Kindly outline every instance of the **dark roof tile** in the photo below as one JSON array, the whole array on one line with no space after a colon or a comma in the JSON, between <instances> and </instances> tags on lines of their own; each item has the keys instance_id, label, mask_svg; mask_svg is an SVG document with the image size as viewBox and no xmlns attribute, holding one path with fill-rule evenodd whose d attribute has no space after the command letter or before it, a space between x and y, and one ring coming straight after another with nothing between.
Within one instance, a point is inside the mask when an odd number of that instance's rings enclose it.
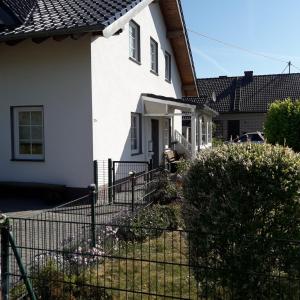
<instances>
[{"instance_id":1,"label":"dark roof tile","mask_svg":"<svg viewBox=\"0 0 300 300\"><path fill-rule=\"evenodd\" d=\"M27 34L37 32L45 34L54 34L56 30L88 28L97 26L100 30L108 26L142 1L143 0L0 0L0 8L10 11L13 16L17 18L19 23L13 28L0 29L0 40L4 40L22 38Z\"/></svg>"},{"instance_id":2,"label":"dark roof tile","mask_svg":"<svg viewBox=\"0 0 300 300\"><path fill-rule=\"evenodd\" d=\"M201 104L206 103L213 109L221 113L238 112L267 112L269 105L276 100L283 100L290 97L293 100L300 99L300 73L294 73L292 74L262 75L254 76L251 78L247 78L243 76L239 77L228 77L200 79L197 80L200 97L198 98L192 98L193 100ZM218 100L214 103L212 99L213 92L215 92ZM191 98L187 98L190 102Z\"/></svg>"}]
</instances>

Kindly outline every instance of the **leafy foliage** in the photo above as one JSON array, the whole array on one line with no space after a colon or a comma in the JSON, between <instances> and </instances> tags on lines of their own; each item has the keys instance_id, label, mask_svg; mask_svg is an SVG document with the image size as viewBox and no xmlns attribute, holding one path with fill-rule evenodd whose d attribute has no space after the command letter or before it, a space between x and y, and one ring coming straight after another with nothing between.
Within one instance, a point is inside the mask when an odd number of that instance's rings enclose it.
<instances>
[{"instance_id":1,"label":"leafy foliage","mask_svg":"<svg viewBox=\"0 0 300 300\"><path fill-rule=\"evenodd\" d=\"M117 235L120 240L133 241L143 241L149 238L159 237L162 233L163 229L177 229L178 226L177 215L176 211L170 206L158 205L154 205L140 211L136 214L132 216L124 216L119 222L120 225L118 230Z\"/></svg>"},{"instance_id":2,"label":"leafy foliage","mask_svg":"<svg viewBox=\"0 0 300 300\"><path fill-rule=\"evenodd\" d=\"M296 151L300 151L300 100L296 101L292 101L291 99L288 99L284 101L277 101L270 106L265 124L265 134L267 141L273 144L277 143L281 145L286 145L292 148Z\"/></svg>"},{"instance_id":3,"label":"leafy foliage","mask_svg":"<svg viewBox=\"0 0 300 300\"><path fill-rule=\"evenodd\" d=\"M97 278L91 270L82 271L80 275L76 275L72 273L68 273L63 270L56 260L48 259L45 264L31 269L30 275L37 299L66 300L64 299L77 300L87 299L94 300L109 300L113 298L104 290L106 289L97 286ZM11 299L19 299L26 294L26 289L23 283L16 286L11 292Z\"/></svg>"},{"instance_id":4,"label":"leafy foliage","mask_svg":"<svg viewBox=\"0 0 300 300\"><path fill-rule=\"evenodd\" d=\"M290 149L279 146L266 145L227 145L214 149L201 152L186 175L183 188L186 201L184 209L184 216L186 227L191 231L188 237L190 242L191 260L204 297L208 297L212 295L218 299L230 298L241 299L298 299L300 291L298 286L293 278L299 278L300 272L299 264L300 254L300 245L287 239L300 240L300 155L296 154Z\"/></svg>"}]
</instances>

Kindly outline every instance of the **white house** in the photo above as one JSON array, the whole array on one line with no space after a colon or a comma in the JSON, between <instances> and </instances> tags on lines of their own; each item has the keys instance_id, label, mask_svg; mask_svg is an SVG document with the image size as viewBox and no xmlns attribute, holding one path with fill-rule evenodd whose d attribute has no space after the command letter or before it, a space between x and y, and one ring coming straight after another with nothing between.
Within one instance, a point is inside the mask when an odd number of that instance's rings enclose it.
<instances>
[{"instance_id":1,"label":"white house","mask_svg":"<svg viewBox=\"0 0 300 300\"><path fill-rule=\"evenodd\" d=\"M0 182L36 182L62 184L69 187L84 188L93 182L93 161L105 159L143 161L152 159L155 166L160 164L163 150L176 140L178 149L184 152L194 154L200 146L200 129L204 126L208 136L212 136L210 111L182 98L188 96L197 97L198 93L193 62L181 7L179 0L106 0L58 1L34 0L14 1L2 0L0 6ZM190 144L182 137L182 116L187 113L192 116ZM208 116L204 125L199 125L204 115ZM208 138L204 143L211 143Z\"/></svg>"}]
</instances>

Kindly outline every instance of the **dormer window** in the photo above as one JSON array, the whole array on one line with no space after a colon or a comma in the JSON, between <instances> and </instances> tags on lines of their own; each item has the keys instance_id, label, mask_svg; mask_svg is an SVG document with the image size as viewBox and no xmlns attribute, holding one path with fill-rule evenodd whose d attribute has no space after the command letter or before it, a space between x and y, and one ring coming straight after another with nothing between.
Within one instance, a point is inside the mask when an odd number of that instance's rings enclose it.
<instances>
[{"instance_id":1,"label":"dormer window","mask_svg":"<svg viewBox=\"0 0 300 300\"><path fill-rule=\"evenodd\" d=\"M129 26L129 55L130 59L131 59L139 63L140 63L140 26L136 23L134 21L130 21Z\"/></svg>"}]
</instances>

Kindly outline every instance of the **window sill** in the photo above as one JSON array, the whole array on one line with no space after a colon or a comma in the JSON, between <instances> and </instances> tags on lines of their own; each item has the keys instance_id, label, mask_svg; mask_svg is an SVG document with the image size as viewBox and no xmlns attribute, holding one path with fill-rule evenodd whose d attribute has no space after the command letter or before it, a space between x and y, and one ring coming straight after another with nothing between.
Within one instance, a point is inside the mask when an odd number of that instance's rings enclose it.
<instances>
[{"instance_id":1,"label":"window sill","mask_svg":"<svg viewBox=\"0 0 300 300\"><path fill-rule=\"evenodd\" d=\"M11 161L14 162L45 162L45 159L22 159L12 158Z\"/></svg>"},{"instance_id":2,"label":"window sill","mask_svg":"<svg viewBox=\"0 0 300 300\"><path fill-rule=\"evenodd\" d=\"M159 76L159 73L155 71L151 70L150 69L150 73L155 74L153 75Z\"/></svg>"},{"instance_id":3,"label":"window sill","mask_svg":"<svg viewBox=\"0 0 300 300\"><path fill-rule=\"evenodd\" d=\"M130 60L135 63L139 65L141 65L141 62L140 61L135 59L131 57L129 57L129 61Z\"/></svg>"},{"instance_id":4,"label":"window sill","mask_svg":"<svg viewBox=\"0 0 300 300\"><path fill-rule=\"evenodd\" d=\"M167 79L164 80L168 83L171 84L171 80Z\"/></svg>"}]
</instances>

